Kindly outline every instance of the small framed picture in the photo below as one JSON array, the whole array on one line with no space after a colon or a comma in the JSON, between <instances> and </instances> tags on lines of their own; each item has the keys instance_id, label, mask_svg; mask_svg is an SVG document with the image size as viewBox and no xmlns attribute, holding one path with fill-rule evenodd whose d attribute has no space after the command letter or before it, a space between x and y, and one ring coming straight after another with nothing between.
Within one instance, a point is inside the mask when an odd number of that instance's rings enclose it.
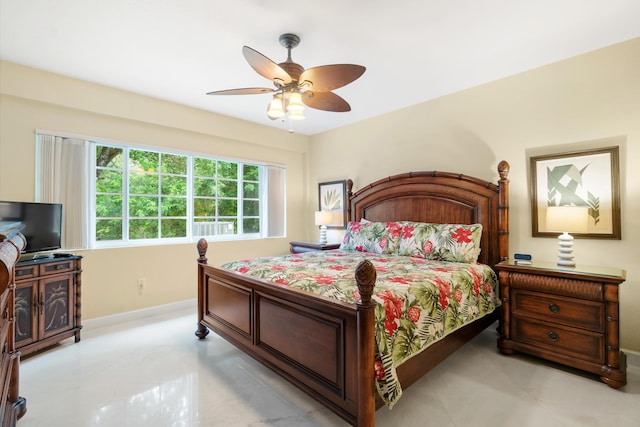
<instances>
[{"instance_id":1,"label":"small framed picture","mask_svg":"<svg viewBox=\"0 0 640 427\"><path fill-rule=\"evenodd\" d=\"M319 183L319 211L330 211L333 215L333 222L326 227L331 228L344 229L347 225L347 219L346 180L342 180L340 181L336 181Z\"/></svg>"},{"instance_id":2,"label":"small framed picture","mask_svg":"<svg viewBox=\"0 0 640 427\"><path fill-rule=\"evenodd\" d=\"M559 206L581 206L587 210L586 232L571 233L577 238L621 239L621 226L619 180L619 151L617 146L541 156L531 157L530 162L532 206L532 237L557 237L559 232L550 230L547 226L547 208Z\"/></svg>"}]
</instances>

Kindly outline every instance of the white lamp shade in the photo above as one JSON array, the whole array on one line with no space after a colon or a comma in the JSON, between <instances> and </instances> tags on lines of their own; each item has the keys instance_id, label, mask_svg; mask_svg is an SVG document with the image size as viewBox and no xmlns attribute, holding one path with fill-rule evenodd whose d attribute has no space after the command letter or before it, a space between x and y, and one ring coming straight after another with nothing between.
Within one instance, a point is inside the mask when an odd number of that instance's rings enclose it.
<instances>
[{"instance_id":1,"label":"white lamp shade","mask_svg":"<svg viewBox=\"0 0 640 427\"><path fill-rule=\"evenodd\" d=\"M301 111L304 110L304 106L302 100L301 94L297 92L293 92L289 95L287 107L287 112L297 111Z\"/></svg>"},{"instance_id":2,"label":"white lamp shade","mask_svg":"<svg viewBox=\"0 0 640 427\"><path fill-rule=\"evenodd\" d=\"M287 106L287 111L289 119L294 120L301 120L306 119L303 112L305 108L304 107L300 93L296 92L289 93L289 96Z\"/></svg>"},{"instance_id":3,"label":"white lamp shade","mask_svg":"<svg viewBox=\"0 0 640 427\"><path fill-rule=\"evenodd\" d=\"M267 113L269 118L273 119L282 118L285 114L283 107L283 100L281 94L275 94L272 99L268 106Z\"/></svg>"},{"instance_id":4,"label":"white lamp shade","mask_svg":"<svg viewBox=\"0 0 640 427\"><path fill-rule=\"evenodd\" d=\"M546 216L546 227L548 231L552 231L574 233L586 233L588 230L588 207L578 206L552 206L547 207Z\"/></svg>"},{"instance_id":5,"label":"white lamp shade","mask_svg":"<svg viewBox=\"0 0 640 427\"><path fill-rule=\"evenodd\" d=\"M333 221L333 213L329 211L316 211L315 214L315 225L324 226L330 225Z\"/></svg>"}]
</instances>

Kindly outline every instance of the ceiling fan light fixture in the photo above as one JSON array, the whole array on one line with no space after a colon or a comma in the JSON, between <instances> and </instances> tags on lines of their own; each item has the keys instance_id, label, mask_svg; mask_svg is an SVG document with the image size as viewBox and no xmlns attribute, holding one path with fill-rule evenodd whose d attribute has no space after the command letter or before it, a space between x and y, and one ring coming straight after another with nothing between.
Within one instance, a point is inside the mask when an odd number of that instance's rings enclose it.
<instances>
[{"instance_id":1,"label":"ceiling fan light fixture","mask_svg":"<svg viewBox=\"0 0 640 427\"><path fill-rule=\"evenodd\" d=\"M304 106L302 102L301 94L298 92L291 92L288 99L287 112L299 111L303 111L304 110Z\"/></svg>"},{"instance_id":2,"label":"ceiling fan light fixture","mask_svg":"<svg viewBox=\"0 0 640 427\"><path fill-rule=\"evenodd\" d=\"M274 120L282 117L286 114L283 108L283 100L282 95L278 93L274 95L267 109L267 114L270 119Z\"/></svg>"},{"instance_id":3,"label":"ceiling fan light fixture","mask_svg":"<svg viewBox=\"0 0 640 427\"><path fill-rule=\"evenodd\" d=\"M288 117L293 120L301 120L305 119L304 112L304 106L302 102L301 94L296 91L290 93L288 98L287 109Z\"/></svg>"},{"instance_id":4,"label":"ceiling fan light fixture","mask_svg":"<svg viewBox=\"0 0 640 427\"><path fill-rule=\"evenodd\" d=\"M291 57L291 50L300 44L300 37L292 33L281 34L279 40L280 44L287 49L287 60L281 63L276 63L259 52L247 46L243 47L242 52L249 65L261 76L271 81L275 88L250 87L207 92L207 95L238 95L270 93L274 94L267 107L267 115L271 120L288 118L292 121L305 119L304 111L306 106L312 109L335 112L344 112L351 111L349 104L342 98L331 91L349 84L358 78L367 70L363 66L352 64L334 64L314 67L306 69L301 65L294 62Z\"/></svg>"}]
</instances>

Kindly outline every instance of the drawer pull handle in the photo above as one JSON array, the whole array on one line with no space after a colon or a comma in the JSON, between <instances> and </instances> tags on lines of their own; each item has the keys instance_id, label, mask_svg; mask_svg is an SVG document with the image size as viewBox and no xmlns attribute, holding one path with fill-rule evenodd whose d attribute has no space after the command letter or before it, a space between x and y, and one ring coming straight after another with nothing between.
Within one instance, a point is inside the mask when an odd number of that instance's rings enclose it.
<instances>
[{"instance_id":1,"label":"drawer pull handle","mask_svg":"<svg viewBox=\"0 0 640 427\"><path fill-rule=\"evenodd\" d=\"M560 312L558 311L560 310L559 306L553 303L552 302L549 306L549 310L554 313Z\"/></svg>"},{"instance_id":2,"label":"drawer pull handle","mask_svg":"<svg viewBox=\"0 0 640 427\"><path fill-rule=\"evenodd\" d=\"M58 270L61 270L67 268L67 265L65 264L60 264L56 266L57 271Z\"/></svg>"},{"instance_id":3,"label":"drawer pull handle","mask_svg":"<svg viewBox=\"0 0 640 427\"><path fill-rule=\"evenodd\" d=\"M553 331L548 333L548 336L552 341L557 342L559 339L559 335Z\"/></svg>"}]
</instances>

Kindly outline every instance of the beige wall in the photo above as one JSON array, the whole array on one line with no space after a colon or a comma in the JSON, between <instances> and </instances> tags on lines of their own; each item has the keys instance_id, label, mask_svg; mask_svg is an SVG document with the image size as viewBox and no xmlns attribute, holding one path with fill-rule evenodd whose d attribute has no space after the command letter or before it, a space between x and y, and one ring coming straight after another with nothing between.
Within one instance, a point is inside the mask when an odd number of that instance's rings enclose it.
<instances>
[{"instance_id":1,"label":"beige wall","mask_svg":"<svg viewBox=\"0 0 640 427\"><path fill-rule=\"evenodd\" d=\"M30 201L34 200L35 129L58 131L119 142L169 148L237 159L265 161L287 166L287 238L210 243L208 256L210 263L217 264L239 258L288 252L288 240L306 238L308 224L300 219L308 199L307 192L308 173L307 154L310 138L185 107L0 61L0 199ZM83 291L82 311L85 319L154 306L196 297L196 253L195 244L189 244L80 251L83 256ZM136 286L139 277L147 279L144 291L139 295Z\"/></svg>"},{"instance_id":2,"label":"beige wall","mask_svg":"<svg viewBox=\"0 0 640 427\"><path fill-rule=\"evenodd\" d=\"M497 180L496 165L503 158L511 163L510 252L528 252L540 260L554 260L556 251L555 239L532 238L528 183L528 156L612 144L621 146L622 241L578 240L576 250L579 263L618 266L627 269L627 281L621 288L622 347L640 353L640 267L637 262L640 227L635 219L640 217L640 170L628 159L640 159L640 39L634 40L404 109L309 138L6 63L0 62L0 199L32 200L34 184L34 128L46 129L218 155L277 162L287 165L288 202L286 239L212 243L209 258L215 264L240 257L286 252L288 239L317 238L317 229L308 220L317 206L317 182L351 178L357 188L385 176L413 170L446 170ZM195 250L191 244L84 251L83 315L89 318L195 297ZM139 276L147 279L147 290L139 296L135 285ZM340 239L340 232L330 232L330 239Z\"/></svg>"},{"instance_id":3,"label":"beige wall","mask_svg":"<svg viewBox=\"0 0 640 427\"><path fill-rule=\"evenodd\" d=\"M501 159L511 164L510 233L510 253L521 252L530 253L538 260L555 260L557 244L554 238L531 238L530 197L528 183L528 156L599 146L619 145L622 219L622 241L577 239L575 251L579 263L623 267L627 272L627 281L621 286L621 347L640 352L640 248L640 169L636 164L640 158L640 38L457 93L313 137L310 152L310 183L351 178L355 189L375 180L397 173L422 170L440 170L465 173L493 181L497 180L496 166ZM330 239L340 239L339 233L330 233Z\"/></svg>"}]
</instances>

